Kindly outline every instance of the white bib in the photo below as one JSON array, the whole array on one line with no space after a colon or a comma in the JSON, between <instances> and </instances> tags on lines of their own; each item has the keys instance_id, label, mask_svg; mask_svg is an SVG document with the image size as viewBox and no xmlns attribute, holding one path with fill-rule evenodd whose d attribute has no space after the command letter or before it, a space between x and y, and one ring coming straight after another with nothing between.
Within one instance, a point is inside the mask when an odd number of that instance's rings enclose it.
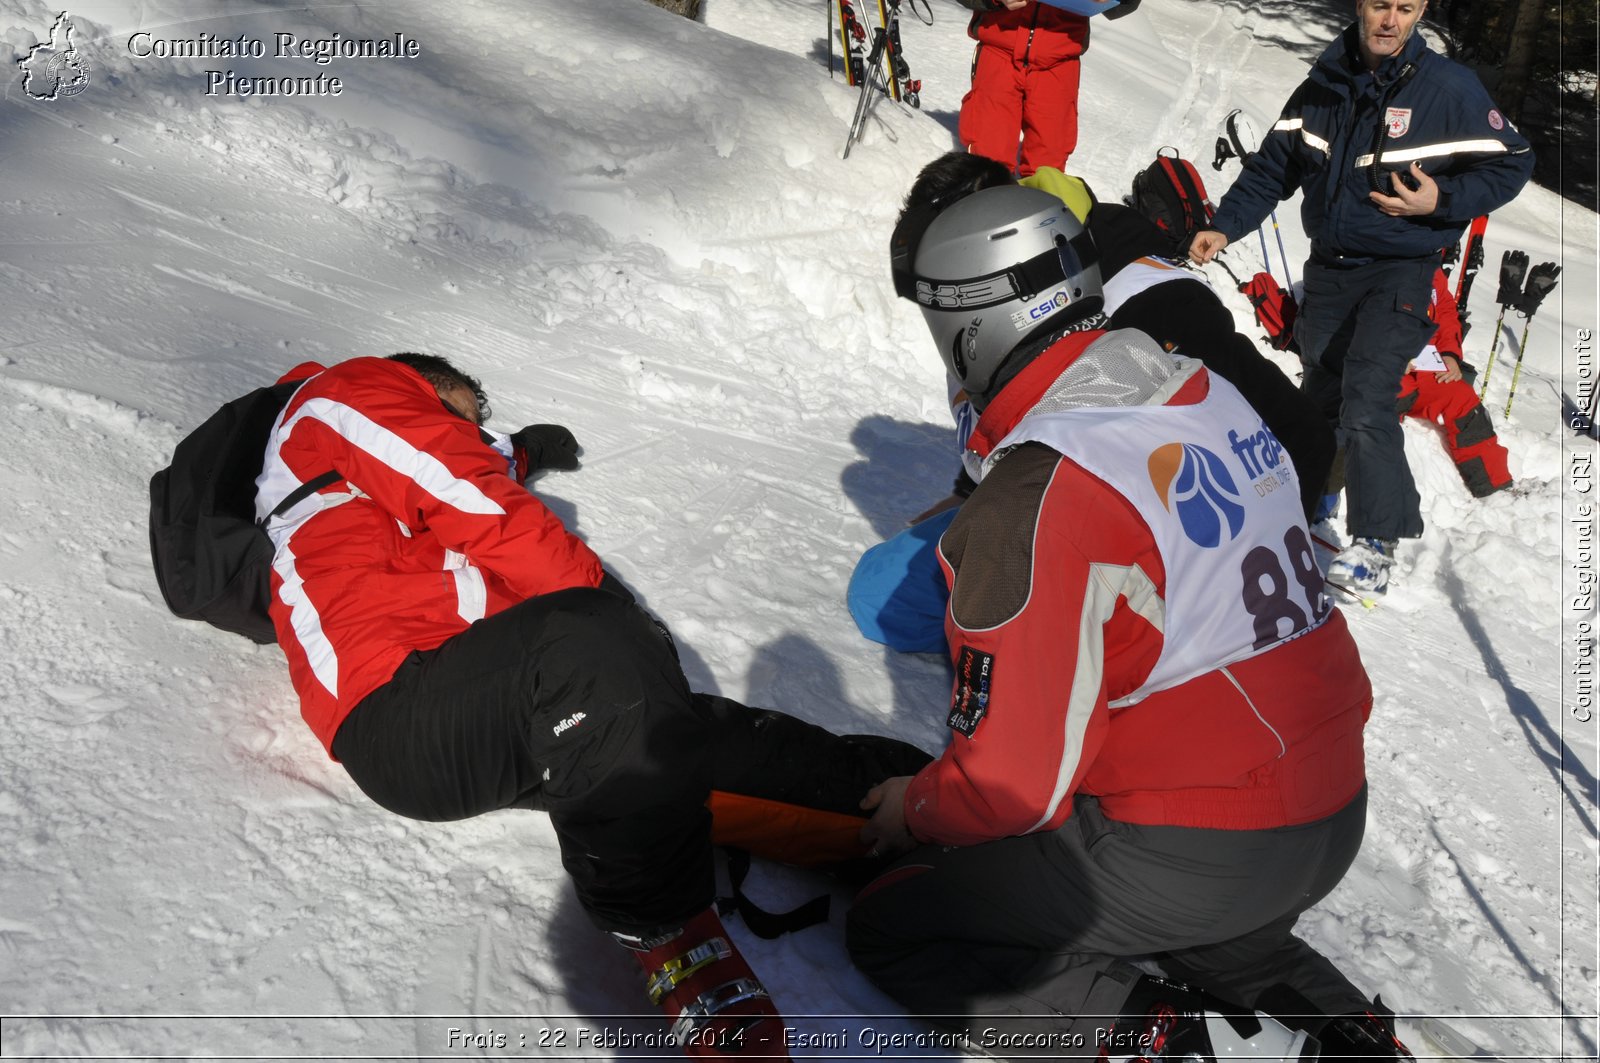
<instances>
[{"instance_id":1,"label":"white bib","mask_svg":"<svg viewBox=\"0 0 1600 1063\"><path fill-rule=\"evenodd\" d=\"M1209 282L1204 276L1169 261L1148 257L1133 260L1103 283L1104 312L1109 316L1115 313L1128 299L1159 284L1186 279L1200 283L1210 288Z\"/></svg>"},{"instance_id":2,"label":"white bib","mask_svg":"<svg viewBox=\"0 0 1600 1063\"><path fill-rule=\"evenodd\" d=\"M1231 384L1212 373L1207 398L1192 405L1090 406L1029 413L994 449L994 453L1030 440L1047 444L1111 486L1137 509L1153 534L1166 574L1163 616L1147 617L1163 629L1164 645L1158 661L1140 688L1115 704L1121 706L1262 651L1317 626L1331 609L1303 521L1297 476L1287 452ZM1179 358L1177 380L1198 371L1197 362Z\"/></svg>"}]
</instances>

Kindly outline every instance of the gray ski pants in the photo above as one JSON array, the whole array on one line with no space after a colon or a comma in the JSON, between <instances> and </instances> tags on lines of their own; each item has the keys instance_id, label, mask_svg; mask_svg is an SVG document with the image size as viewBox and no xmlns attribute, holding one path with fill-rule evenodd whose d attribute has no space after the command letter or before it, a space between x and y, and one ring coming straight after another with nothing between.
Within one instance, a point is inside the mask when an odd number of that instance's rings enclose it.
<instances>
[{"instance_id":1,"label":"gray ski pants","mask_svg":"<svg viewBox=\"0 0 1600 1063\"><path fill-rule=\"evenodd\" d=\"M1332 891L1353 861L1365 832L1365 789L1342 810L1321 821L1299 826L1247 831L1137 825L1108 820L1094 798L1079 796L1064 828L967 847L924 846L905 856L861 891L847 919L847 943L852 959L876 984L912 1012L967 1031L1000 1023L1007 1030L1053 1038L1060 1059L1073 1056L1061 1046L1078 1042L1092 1058L1096 1032L1118 1013L1139 973L1126 959L1150 956L1168 975L1245 1006L1254 1006L1265 990L1286 983L1327 1015L1365 1011L1370 1002L1327 959L1291 932L1299 915Z\"/></svg>"}]
</instances>

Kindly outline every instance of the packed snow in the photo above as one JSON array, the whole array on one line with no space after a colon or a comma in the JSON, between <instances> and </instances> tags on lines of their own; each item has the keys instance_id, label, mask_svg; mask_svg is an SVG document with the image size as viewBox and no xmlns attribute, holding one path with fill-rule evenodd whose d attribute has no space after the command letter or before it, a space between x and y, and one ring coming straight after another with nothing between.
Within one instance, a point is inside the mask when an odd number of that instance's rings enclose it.
<instances>
[{"instance_id":1,"label":"packed snow","mask_svg":"<svg viewBox=\"0 0 1600 1063\"><path fill-rule=\"evenodd\" d=\"M534 486L672 628L696 686L846 730L887 732L936 750L942 742L948 666L934 657L894 655L858 637L842 599L856 557L946 492L956 466L940 368L915 308L893 298L884 250L900 198L921 165L950 147L971 53L958 3L930 0L931 26L903 10L904 51L925 88L920 112L880 99L848 161L839 157L858 94L829 70L821 0L707 0L700 24L634 0L505 0L286 7L235 0L79 0L68 13L88 82L52 100L33 99L11 62L0 98L0 490L0 690L0 1057L601 1058L653 1055L658 1034L628 959L577 910L544 816L510 812L450 825L404 821L369 804L301 723L280 652L167 614L148 565L146 484L180 438L219 405L300 362L416 350L445 354L484 378L502 429L549 420L570 425L585 449L581 471L543 476ZM1368 741L1371 804L1365 848L1343 885L1302 920L1301 931L1366 990L1407 1015L1441 1015L1487 1051L1531 1060L1596 1055L1598 745L1593 714L1594 441L1566 427L1593 382L1597 216L1533 185L1491 220L1467 355L1482 366L1495 328L1495 273L1507 247L1562 264L1561 285L1528 327L1508 314L1489 397L1519 488L1476 502L1462 488L1436 432L1408 421L1406 444L1424 496L1427 535L1405 546L1388 601L1350 616L1377 692ZM1097 24L1083 70L1081 146L1070 166L1113 199L1164 143L1195 159L1216 198L1237 170L1207 166L1224 115L1238 106L1263 130L1347 8L1151 0L1129 18ZM758 864L751 895L773 909L832 891L831 923L769 942L729 925L811 1056L960 1058L851 970L842 941L848 890L812 873ZM58 9L36 0L0 0L0 59L49 58ZM416 57L274 58L278 35L414 40ZM339 95L207 95L210 69L246 78L340 79ZM262 39L265 57L177 58L151 42ZM1276 213L1295 277L1307 251L1294 204ZM1263 246L1250 239L1229 252L1240 274L1260 269ZM1255 334L1247 304L1213 271L1243 329ZM1526 336L1515 406L1502 412Z\"/></svg>"}]
</instances>

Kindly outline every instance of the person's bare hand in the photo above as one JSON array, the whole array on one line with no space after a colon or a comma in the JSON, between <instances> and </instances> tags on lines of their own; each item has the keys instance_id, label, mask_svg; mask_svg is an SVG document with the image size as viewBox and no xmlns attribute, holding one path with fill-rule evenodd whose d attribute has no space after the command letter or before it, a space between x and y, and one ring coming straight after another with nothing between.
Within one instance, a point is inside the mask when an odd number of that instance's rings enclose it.
<instances>
[{"instance_id":1,"label":"person's bare hand","mask_svg":"<svg viewBox=\"0 0 1600 1063\"><path fill-rule=\"evenodd\" d=\"M1449 383L1462 380L1463 376L1459 360L1452 354L1442 354L1441 359L1446 367L1444 371L1436 373L1436 380L1440 383Z\"/></svg>"},{"instance_id":2,"label":"person's bare hand","mask_svg":"<svg viewBox=\"0 0 1600 1063\"><path fill-rule=\"evenodd\" d=\"M1202 230L1195 235L1189 249L1190 258L1198 264L1205 264L1228 245L1229 241L1226 236L1216 230Z\"/></svg>"},{"instance_id":3,"label":"person's bare hand","mask_svg":"<svg viewBox=\"0 0 1600 1063\"><path fill-rule=\"evenodd\" d=\"M890 778L869 790L859 806L864 810L873 812L872 817L860 832L860 840L871 847L870 856L894 856L914 848L917 843L905 824L904 798L913 776L899 776Z\"/></svg>"},{"instance_id":4,"label":"person's bare hand","mask_svg":"<svg viewBox=\"0 0 1600 1063\"><path fill-rule=\"evenodd\" d=\"M1408 187L1398 173L1391 173L1391 184L1395 191L1395 196L1386 196L1376 191L1369 193L1369 198L1385 214L1391 216L1423 216L1432 214L1438 204L1439 191L1437 183L1423 171L1417 162L1412 162L1409 173L1418 186L1415 190Z\"/></svg>"}]
</instances>

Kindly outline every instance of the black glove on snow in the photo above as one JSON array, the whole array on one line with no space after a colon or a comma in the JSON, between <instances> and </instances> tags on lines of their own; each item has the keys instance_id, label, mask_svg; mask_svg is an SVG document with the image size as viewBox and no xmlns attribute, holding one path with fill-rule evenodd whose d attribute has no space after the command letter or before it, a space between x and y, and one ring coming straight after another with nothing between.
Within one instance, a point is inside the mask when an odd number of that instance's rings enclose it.
<instances>
[{"instance_id":1,"label":"black glove on snow","mask_svg":"<svg viewBox=\"0 0 1600 1063\"><path fill-rule=\"evenodd\" d=\"M1524 278L1527 271L1528 258L1525 252L1518 250L1508 250L1503 253L1497 297L1497 302L1503 306L1518 307L1521 302Z\"/></svg>"},{"instance_id":2,"label":"black glove on snow","mask_svg":"<svg viewBox=\"0 0 1600 1063\"><path fill-rule=\"evenodd\" d=\"M574 436L566 427L550 424L528 425L510 436L512 442L524 448L528 456L530 473L541 470L576 470L579 466L578 454L579 446Z\"/></svg>"},{"instance_id":3,"label":"black glove on snow","mask_svg":"<svg viewBox=\"0 0 1600 1063\"><path fill-rule=\"evenodd\" d=\"M1552 262L1544 262L1532 268L1528 274L1525 288L1519 308L1527 317L1532 317L1546 296L1555 286L1562 267Z\"/></svg>"}]
</instances>

